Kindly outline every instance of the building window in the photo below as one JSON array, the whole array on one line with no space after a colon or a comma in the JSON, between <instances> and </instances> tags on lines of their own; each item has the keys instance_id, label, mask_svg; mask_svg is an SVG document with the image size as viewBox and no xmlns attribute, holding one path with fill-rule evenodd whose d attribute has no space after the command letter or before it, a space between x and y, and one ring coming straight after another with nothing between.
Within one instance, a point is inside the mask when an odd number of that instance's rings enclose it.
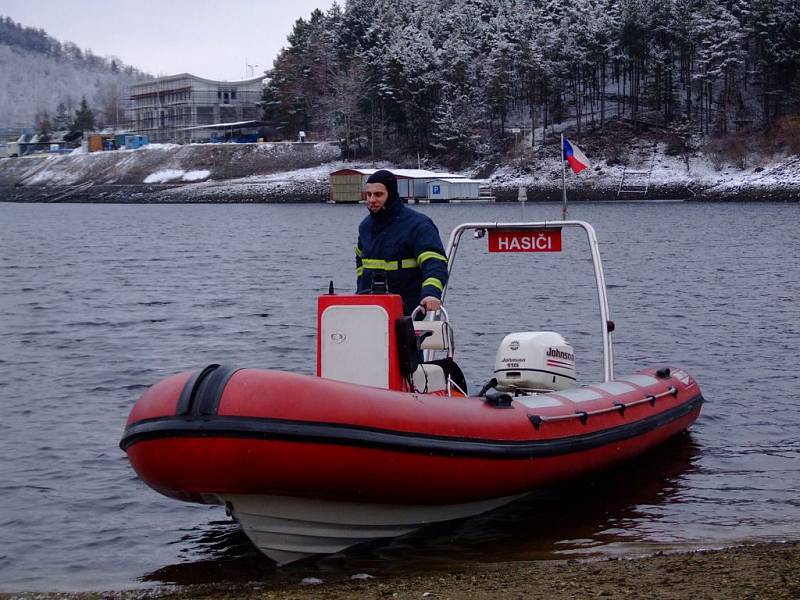
<instances>
[{"instance_id":1,"label":"building window","mask_svg":"<svg viewBox=\"0 0 800 600\"><path fill-rule=\"evenodd\" d=\"M214 121L214 117L213 108L209 106L198 106L197 109L197 125L212 124Z\"/></svg>"}]
</instances>

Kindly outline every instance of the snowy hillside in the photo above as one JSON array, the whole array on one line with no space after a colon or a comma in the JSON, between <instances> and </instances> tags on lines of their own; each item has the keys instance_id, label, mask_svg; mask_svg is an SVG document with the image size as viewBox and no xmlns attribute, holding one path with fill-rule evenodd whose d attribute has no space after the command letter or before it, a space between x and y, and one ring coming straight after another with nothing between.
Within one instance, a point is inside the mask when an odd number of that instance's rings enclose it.
<instances>
[{"instance_id":1,"label":"snowy hillside","mask_svg":"<svg viewBox=\"0 0 800 600\"><path fill-rule=\"evenodd\" d=\"M319 165L338 158L340 151L337 144L320 143L215 144L153 144L134 150L121 150L84 154L74 153L70 155L42 154L0 159L0 185L19 189L32 188L53 188L84 185L101 186L105 185L126 186L190 183L207 180L219 181L255 175L263 175Z\"/></svg>"},{"instance_id":2,"label":"snowy hillside","mask_svg":"<svg viewBox=\"0 0 800 600\"><path fill-rule=\"evenodd\" d=\"M602 198L647 199L670 198L701 199L761 199L800 200L800 157L793 155L780 155L765 159L747 168L741 169L729 164L721 165L714 159L700 153L690 158L688 171L683 158L667 155L662 145L639 162L626 165L609 165L605 159L591 159L591 167L577 175L566 169L566 184L568 193L581 199ZM530 198L539 197L546 193L551 200L560 200L561 184L561 169L557 154L551 158L523 168L518 165L505 165L493 173L490 180L495 191L507 199L516 199L519 187L525 188ZM618 192L625 171L650 172L646 178L649 188L647 194Z\"/></svg>"},{"instance_id":3,"label":"snowy hillside","mask_svg":"<svg viewBox=\"0 0 800 600\"><path fill-rule=\"evenodd\" d=\"M68 42L62 43L39 30L34 30L0 17L0 127L29 128L37 126L38 117L46 114L54 128L65 125L54 123L61 104L67 117L72 117L82 98L86 98L96 117L98 125L110 125L121 121L126 87L148 76L114 58L99 57Z\"/></svg>"}]
</instances>

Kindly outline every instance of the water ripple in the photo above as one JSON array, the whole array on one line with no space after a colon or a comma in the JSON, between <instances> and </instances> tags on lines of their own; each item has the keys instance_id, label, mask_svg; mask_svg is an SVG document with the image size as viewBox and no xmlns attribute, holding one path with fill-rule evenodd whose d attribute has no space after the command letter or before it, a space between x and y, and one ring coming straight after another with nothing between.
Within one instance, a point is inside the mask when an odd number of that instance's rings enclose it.
<instances>
[{"instance_id":1,"label":"water ripple","mask_svg":"<svg viewBox=\"0 0 800 600\"><path fill-rule=\"evenodd\" d=\"M364 207L279 205L3 205L3 234L0 238L0 354L3 418L0 424L1 586L3 590L117 588L144 582L188 583L240 578L244 581L337 571L406 572L442 564L617 554L661 544L720 545L750 540L800 537L800 446L797 401L800 336L795 299L800 295L800 245L796 244L795 205L586 204L574 207L575 216L593 223L600 238L615 330L616 369L621 374L651 365L682 364L700 380L707 403L690 436L682 436L620 470L538 492L506 509L276 572L219 508L179 503L158 495L137 478L117 445L130 408L146 386L173 373L214 363L314 372L317 298L332 279L339 293L354 287L352 247ZM591 263L577 253L586 241L566 231L562 256L489 256L482 240L463 241L447 300L457 339L457 359L473 388L488 380L499 341L510 331L558 330L575 346L581 382L597 380L602 368ZM520 208L501 204L485 206L422 206L445 234L460 222L517 220ZM561 213L558 204L530 206L528 218L551 218ZM730 243L729 231L763 232Z\"/></svg>"}]
</instances>

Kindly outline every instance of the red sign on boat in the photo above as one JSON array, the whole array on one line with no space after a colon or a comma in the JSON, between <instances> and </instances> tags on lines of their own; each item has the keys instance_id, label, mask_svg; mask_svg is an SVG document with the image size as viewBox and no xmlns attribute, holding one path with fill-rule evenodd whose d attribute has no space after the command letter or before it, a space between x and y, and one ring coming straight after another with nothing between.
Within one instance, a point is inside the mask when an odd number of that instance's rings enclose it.
<instances>
[{"instance_id":1,"label":"red sign on boat","mask_svg":"<svg viewBox=\"0 0 800 600\"><path fill-rule=\"evenodd\" d=\"M561 252L561 228L552 229L529 230L519 229L489 229L489 252Z\"/></svg>"}]
</instances>

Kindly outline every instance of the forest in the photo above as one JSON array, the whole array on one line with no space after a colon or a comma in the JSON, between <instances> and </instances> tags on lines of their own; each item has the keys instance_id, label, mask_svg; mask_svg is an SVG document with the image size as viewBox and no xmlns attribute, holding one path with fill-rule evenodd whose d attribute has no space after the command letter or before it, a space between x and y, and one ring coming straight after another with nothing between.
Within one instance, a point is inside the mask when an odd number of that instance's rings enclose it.
<instances>
[{"instance_id":1,"label":"forest","mask_svg":"<svg viewBox=\"0 0 800 600\"><path fill-rule=\"evenodd\" d=\"M625 119L660 127L682 140L769 135L777 127L798 126L796 116L800 110L800 0L585 0L577 4L552 0L351 0L296 22L272 68L264 95L264 117L285 132L308 131L319 137L341 139L346 156L423 154L469 160L503 149L518 132L534 147L558 124L566 124L578 132L604 129L610 120Z\"/></svg>"}]
</instances>

